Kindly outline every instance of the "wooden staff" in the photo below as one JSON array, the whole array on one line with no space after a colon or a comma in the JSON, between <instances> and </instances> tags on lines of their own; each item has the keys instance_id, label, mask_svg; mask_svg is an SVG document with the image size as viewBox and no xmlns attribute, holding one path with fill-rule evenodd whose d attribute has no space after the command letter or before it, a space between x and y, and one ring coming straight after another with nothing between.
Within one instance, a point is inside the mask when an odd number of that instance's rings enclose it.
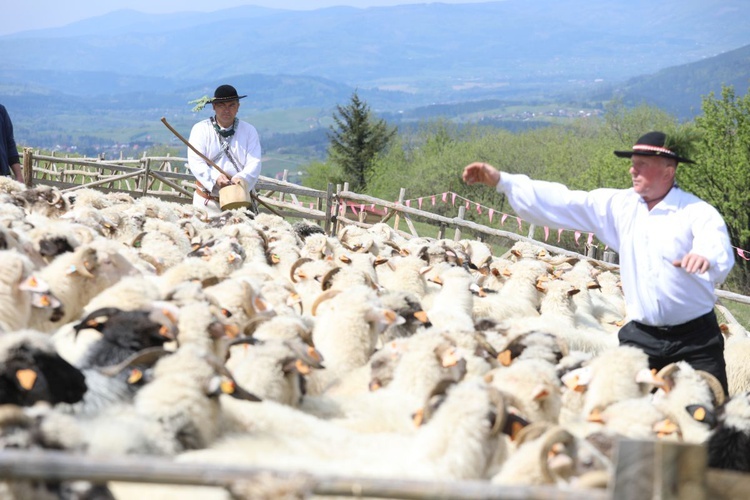
<instances>
[{"instance_id":1,"label":"wooden staff","mask_svg":"<svg viewBox=\"0 0 750 500\"><path fill-rule=\"evenodd\" d=\"M207 157L199 151L191 144L176 130L168 123L165 117L162 117L161 120L168 129L189 148L208 164L217 170L224 175L229 179L231 179L231 177L213 161Z\"/></svg>"},{"instance_id":2,"label":"wooden staff","mask_svg":"<svg viewBox=\"0 0 750 500\"><path fill-rule=\"evenodd\" d=\"M177 131L168 123L165 117L162 117L161 120L166 127L189 148L207 163L229 179L231 180L231 177L213 161L199 151ZM274 214L281 216L274 209L264 202L251 190L249 194L254 199Z\"/></svg>"}]
</instances>

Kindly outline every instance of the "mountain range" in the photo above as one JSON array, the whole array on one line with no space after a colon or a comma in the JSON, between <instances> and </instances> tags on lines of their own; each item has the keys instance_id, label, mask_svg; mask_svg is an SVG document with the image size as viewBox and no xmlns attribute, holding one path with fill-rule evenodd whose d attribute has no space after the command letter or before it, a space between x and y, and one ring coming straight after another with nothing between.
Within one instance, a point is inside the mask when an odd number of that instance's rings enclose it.
<instances>
[{"instance_id":1,"label":"mountain range","mask_svg":"<svg viewBox=\"0 0 750 500\"><path fill-rule=\"evenodd\" d=\"M747 87L749 75L750 12L744 0L627 0L507 0L470 4L421 4L366 8L336 7L302 12L246 6L206 13L146 14L126 9L54 29L23 32L0 37L0 101L8 107L21 134L35 133L56 120L74 129L96 114L116 115L129 127L165 115L187 124L196 117L188 101L210 94L218 84L230 82L249 97L242 104L254 110L314 108L329 116L333 106L346 102L355 88L376 110L396 112L432 104L499 99L528 100L567 98L572 95L602 98L619 91L626 99L663 105L685 117L696 111L696 92L720 89L722 83Z\"/></svg>"}]
</instances>

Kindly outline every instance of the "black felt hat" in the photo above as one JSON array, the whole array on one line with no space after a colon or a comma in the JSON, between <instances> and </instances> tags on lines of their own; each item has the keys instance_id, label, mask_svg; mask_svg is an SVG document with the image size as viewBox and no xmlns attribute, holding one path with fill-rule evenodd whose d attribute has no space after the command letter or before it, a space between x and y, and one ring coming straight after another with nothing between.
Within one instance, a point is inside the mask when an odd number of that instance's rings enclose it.
<instances>
[{"instance_id":1,"label":"black felt hat","mask_svg":"<svg viewBox=\"0 0 750 500\"><path fill-rule=\"evenodd\" d=\"M216 88L213 98L209 101L212 103L236 100L246 97L246 95L239 96L236 90L233 86L224 84Z\"/></svg>"},{"instance_id":2,"label":"black felt hat","mask_svg":"<svg viewBox=\"0 0 750 500\"><path fill-rule=\"evenodd\" d=\"M682 151L689 149L689 144L683 144L684 141L675 136L669 136L663 132L655 131L647 133L639 138L631 151L614 151L614 154L619 157L629 158L634 155L649 156L660 156L673 159L678 162L691 163L695 162L681 155Z\"/></svg>"}]
</instances>

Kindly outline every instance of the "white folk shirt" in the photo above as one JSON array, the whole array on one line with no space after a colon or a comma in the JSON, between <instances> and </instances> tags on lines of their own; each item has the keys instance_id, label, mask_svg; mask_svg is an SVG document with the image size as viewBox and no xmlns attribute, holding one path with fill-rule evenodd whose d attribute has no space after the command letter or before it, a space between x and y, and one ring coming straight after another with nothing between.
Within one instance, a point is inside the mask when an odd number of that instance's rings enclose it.
<instances>
[{"instance_id":1,"label":"white folk shirt","mask_svg":"<svg viewBox=\"0 0 750 500\"><path fill-rule=\"evenodd\" d=\"M562 184L531 180L527 175L502 173L496 190L506 194L511 205L519 216L534 224L593 232L604 243L619 253L622 285L629 319L653 326L679 325L712 311L715 303L714 287L724 281L734 264L734 257L725 223L717 210L697 197L674 186L663 200L649 211L643 199L632 189L598 189L588 192L570 190ZM671 263L689 253L694 253L709 259L710 267L706 273L690 274Z\"/></svg>"},{"instance_id":2,"label":"white folk shirt","mask_svg":"<svg viewBox=\"0 0 750 500\"><path fill-rule=\"evenodd\" d=\"M190 134L189 141L197 150L213 161L232 178L238 177L247 182L248 191L252 190L258 181L261 170L261 147L258 133L254 127L246 122L239 120L234 134L226 139L219 136L210 120L206 119L197 123L193 126ZM220 174L216 169L208 164L188 147L188 168L205 189L218 197L218 189L213 189ZM237 164L237 168L230 160L226 154L220 154L222 146L221 141L229 141L228 150Z\"/></svg>"}]
</instances>

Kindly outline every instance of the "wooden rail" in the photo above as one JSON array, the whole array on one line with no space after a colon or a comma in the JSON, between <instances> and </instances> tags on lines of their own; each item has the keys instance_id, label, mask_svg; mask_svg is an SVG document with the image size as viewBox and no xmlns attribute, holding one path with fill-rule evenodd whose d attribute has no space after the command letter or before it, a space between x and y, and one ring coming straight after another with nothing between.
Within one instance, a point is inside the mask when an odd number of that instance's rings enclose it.
<instances>
[{"instance_id":1,"label":"wooden rail","mask_svg":"<svg viewBox=\"0 0 750 500\"><path fill-rule=\"evenodd\" d=\"M316 475L308 472L278 470L248 466L178 463L166 458L146 456L95 457L58 451L5 449L0 451L0 479L58 481L85 480L97 484L113 481L133 483L229 487L240 481L252 481L262 476L271 476L280 481L289 481L303 486L307 493L318 495L413 499L417 500L437 498L471 499L606 500L677 500L684 499L707 500L723 500L746 499L750 488L750 474L707 468L706 447L701 445L658 441L644 441L624 439L617 442L613 470L606 474L606 488L586 488L573 486L500 486L487 481L432 481L385 478Z\"/></svg>"},{"instance_id":2,"label":"wooden rail","mask_svg":"<svg viewBox=\"0 0 750 500\"><path fill-rule=\"evenodd\" d=\"M0 478L18 480L24 479L53 481L84 480L99 484L111 481L139 483L227 487L238 481L251 481L261 475L271 475L279 480L304 479L311 493L318 495L416 499L446 498L465 499L500 498L504 499L575 500L579 499L602 500L609 498L604 490L593 490L573 489L566 491L550 486L526 487L514 487L494 485L487 481L454 481L450 482L407 480L395 478L341 477L316 475L308 473L283 471L252 467L181 463L177 463L168 459L147 456L111 457L91 457L56 451L25 451L8 449L0 451Z\"/></svg>"}]
</instances>

